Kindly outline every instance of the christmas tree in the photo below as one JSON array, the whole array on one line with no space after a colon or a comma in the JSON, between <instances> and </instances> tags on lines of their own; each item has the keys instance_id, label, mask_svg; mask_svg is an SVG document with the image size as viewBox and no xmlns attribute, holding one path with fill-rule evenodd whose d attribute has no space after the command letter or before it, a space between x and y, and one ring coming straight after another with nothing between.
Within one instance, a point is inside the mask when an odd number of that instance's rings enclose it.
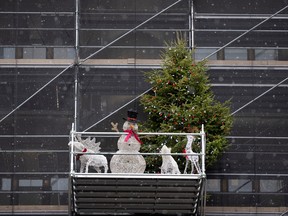
<instances>
[{"instance_id":1,"label":"christmas tree","mask_svg":"<svg viewBox=\"0 0 288 216\"><path fill-rule=\"evenodd\" d=\"M147 81L151 83L152 89L151 94L147 94L142 97L140 102L149 118L142 125L142 131L153 132L191 132L191 128L201 130L201 125L204 124L206 135L206 166L213 164L223 152L227 146L227 141L225 137L229 134L232 124L232 117L230 113L229 101L221 103L215 99L209 81L207 73L206 61L195 62L193 58L193 51L187 48L185 40L181 39L177 39L174 43L168 44L166 49L162 56L163 64L161 69L150 71L146 73ZM145 138L141 152L158 152L162 145L166 145L172 148L172 152L182 153L187 141L185 136L156 136ZM158 172L161 165L161 157L150 156L145 158L147 163L147 170L150 172ZM185 163L185 156L177 156L177 163L182 171ZM194 149L195 152L200 152L200 143L198 143L198 149Z\"/></svg>"}]
</instances>

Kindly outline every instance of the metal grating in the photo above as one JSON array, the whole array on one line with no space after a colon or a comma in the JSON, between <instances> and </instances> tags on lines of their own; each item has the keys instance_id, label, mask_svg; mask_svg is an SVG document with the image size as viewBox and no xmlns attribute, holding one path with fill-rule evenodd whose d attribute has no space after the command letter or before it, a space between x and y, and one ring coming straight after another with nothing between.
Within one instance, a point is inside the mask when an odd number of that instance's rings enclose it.
<instances>
[{"instance_id":1,"label":"metal grating","mask_svg":"<svg viewBox=\"0 0 288 216\"><path fill-rule=\"evenodd\" d=\"M199 178L190 179L188 178L149 178L130 177L113 178L83 177L72 177L73 187L72 193L74 208L73 215L84 215L111 214L115 215L120 214L137 214L141 213L150 214L175 214L180 215L182 214L197 215L201 193L203 179Z\"/></svg>"}]
</instances>

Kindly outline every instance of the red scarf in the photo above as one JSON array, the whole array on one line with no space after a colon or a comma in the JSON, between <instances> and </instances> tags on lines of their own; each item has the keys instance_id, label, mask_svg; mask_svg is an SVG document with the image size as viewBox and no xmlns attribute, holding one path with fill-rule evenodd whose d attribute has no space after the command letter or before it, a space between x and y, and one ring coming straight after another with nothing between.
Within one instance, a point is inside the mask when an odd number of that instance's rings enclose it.
<instances>
[{"instance_id":1,"label":"red scarf","mask_svg":"<svg viewBox=\"0 0 288 216\"><path fill-rule=\"evenodd\" d=\"M185 148L184 150L183 148L183 151L182 151L184 154L187 153ZM188 155L184 155L186 159L188 159Z\"/></svg>"},{"instance_id":2,"label":"red scarf","mask_svg":"<svg viewBox=\"0 0 288 216\"><path fill-rule=\"evenodd\" d=\"M142 142L136 133L132 130L124 130L124 132L128 132L127 137L126 135L125 142L127 142L133 134L133 136L134 136L137 141L141 144L142 144Z\"/></svg>"},{"instance_id":3,"label":"red scarf","mask_svg":"<svg viewBox=\"0 0 288 216\"><path fill-rule=\"evenodd\" d=\"M79 160L80 158L83 154L77 154L76 156L76 160ZM81 151L83 152L87 152L87 148L85 148Z\"/></svg>"}]
</instances>

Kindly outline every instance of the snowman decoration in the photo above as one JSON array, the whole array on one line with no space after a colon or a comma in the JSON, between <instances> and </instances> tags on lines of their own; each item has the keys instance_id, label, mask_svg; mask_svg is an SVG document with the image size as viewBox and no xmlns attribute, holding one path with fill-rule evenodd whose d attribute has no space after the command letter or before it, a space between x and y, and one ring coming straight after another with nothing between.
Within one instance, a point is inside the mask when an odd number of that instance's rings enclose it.
<instances>
[{"instance_id":1,"label":"snowman decoration","mask_svg":"<svg viewBox=\"0 0 288 216\"><path fill-rule=\"evenodd\" d=\"M123 131L128 133L119 137L117 144L118 150L115 155L111 158L110 165L110 169L112 173L144 173L146 166L146 162L143 156L139 154L142 142L140 140L137 134L138 133L137 116L137 112L132 110L128 110L127 115L127 119L124 118L125 121L123 125Z\"/></svg>"}]
</instances>

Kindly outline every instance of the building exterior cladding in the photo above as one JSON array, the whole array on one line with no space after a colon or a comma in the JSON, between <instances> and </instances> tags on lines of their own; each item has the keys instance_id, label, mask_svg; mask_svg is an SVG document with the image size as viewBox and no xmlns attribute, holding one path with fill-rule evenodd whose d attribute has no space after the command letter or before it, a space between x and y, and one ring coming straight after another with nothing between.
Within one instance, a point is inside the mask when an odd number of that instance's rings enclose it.
<instances>
[{"instance_id":1,"label":"building exterior cladding","mask_svg":"<svg viewBox=\"0 0 288 216\"><path fill-rule=\"evenodd\" d=\"M78 131L111 131L110 121L121 122L130 106L139 106L136 97L151 88L142 75L147 71L161 67L160 57L166 42L174 40L179 32L186 38L190 47L195 47L195 59L200 60L208 57L209 74L215 96L219 101L231 100L231 109L235 118L234 126L229 139L230 146L218 163L208 169L207 202L207 212L235 211L252 212L284 212L288 201L288 187L287 178L288 159L287 135L288 119L287 84L288 50L287 9L288 1L256 0L233 1L229 0L189 0L148 0L144 1L124 0L59 1L51 0L17 0L0 2L0 156L2 164L0 168L0 212L8 215L36 210L67 213L68 193L69 154L67 145L72 123L75 122ZM102 150L116 150L116 140L112 138L101 139ZM145 115L140 112L138 117L144 119Z\"/></svg>"}]
</instances>

